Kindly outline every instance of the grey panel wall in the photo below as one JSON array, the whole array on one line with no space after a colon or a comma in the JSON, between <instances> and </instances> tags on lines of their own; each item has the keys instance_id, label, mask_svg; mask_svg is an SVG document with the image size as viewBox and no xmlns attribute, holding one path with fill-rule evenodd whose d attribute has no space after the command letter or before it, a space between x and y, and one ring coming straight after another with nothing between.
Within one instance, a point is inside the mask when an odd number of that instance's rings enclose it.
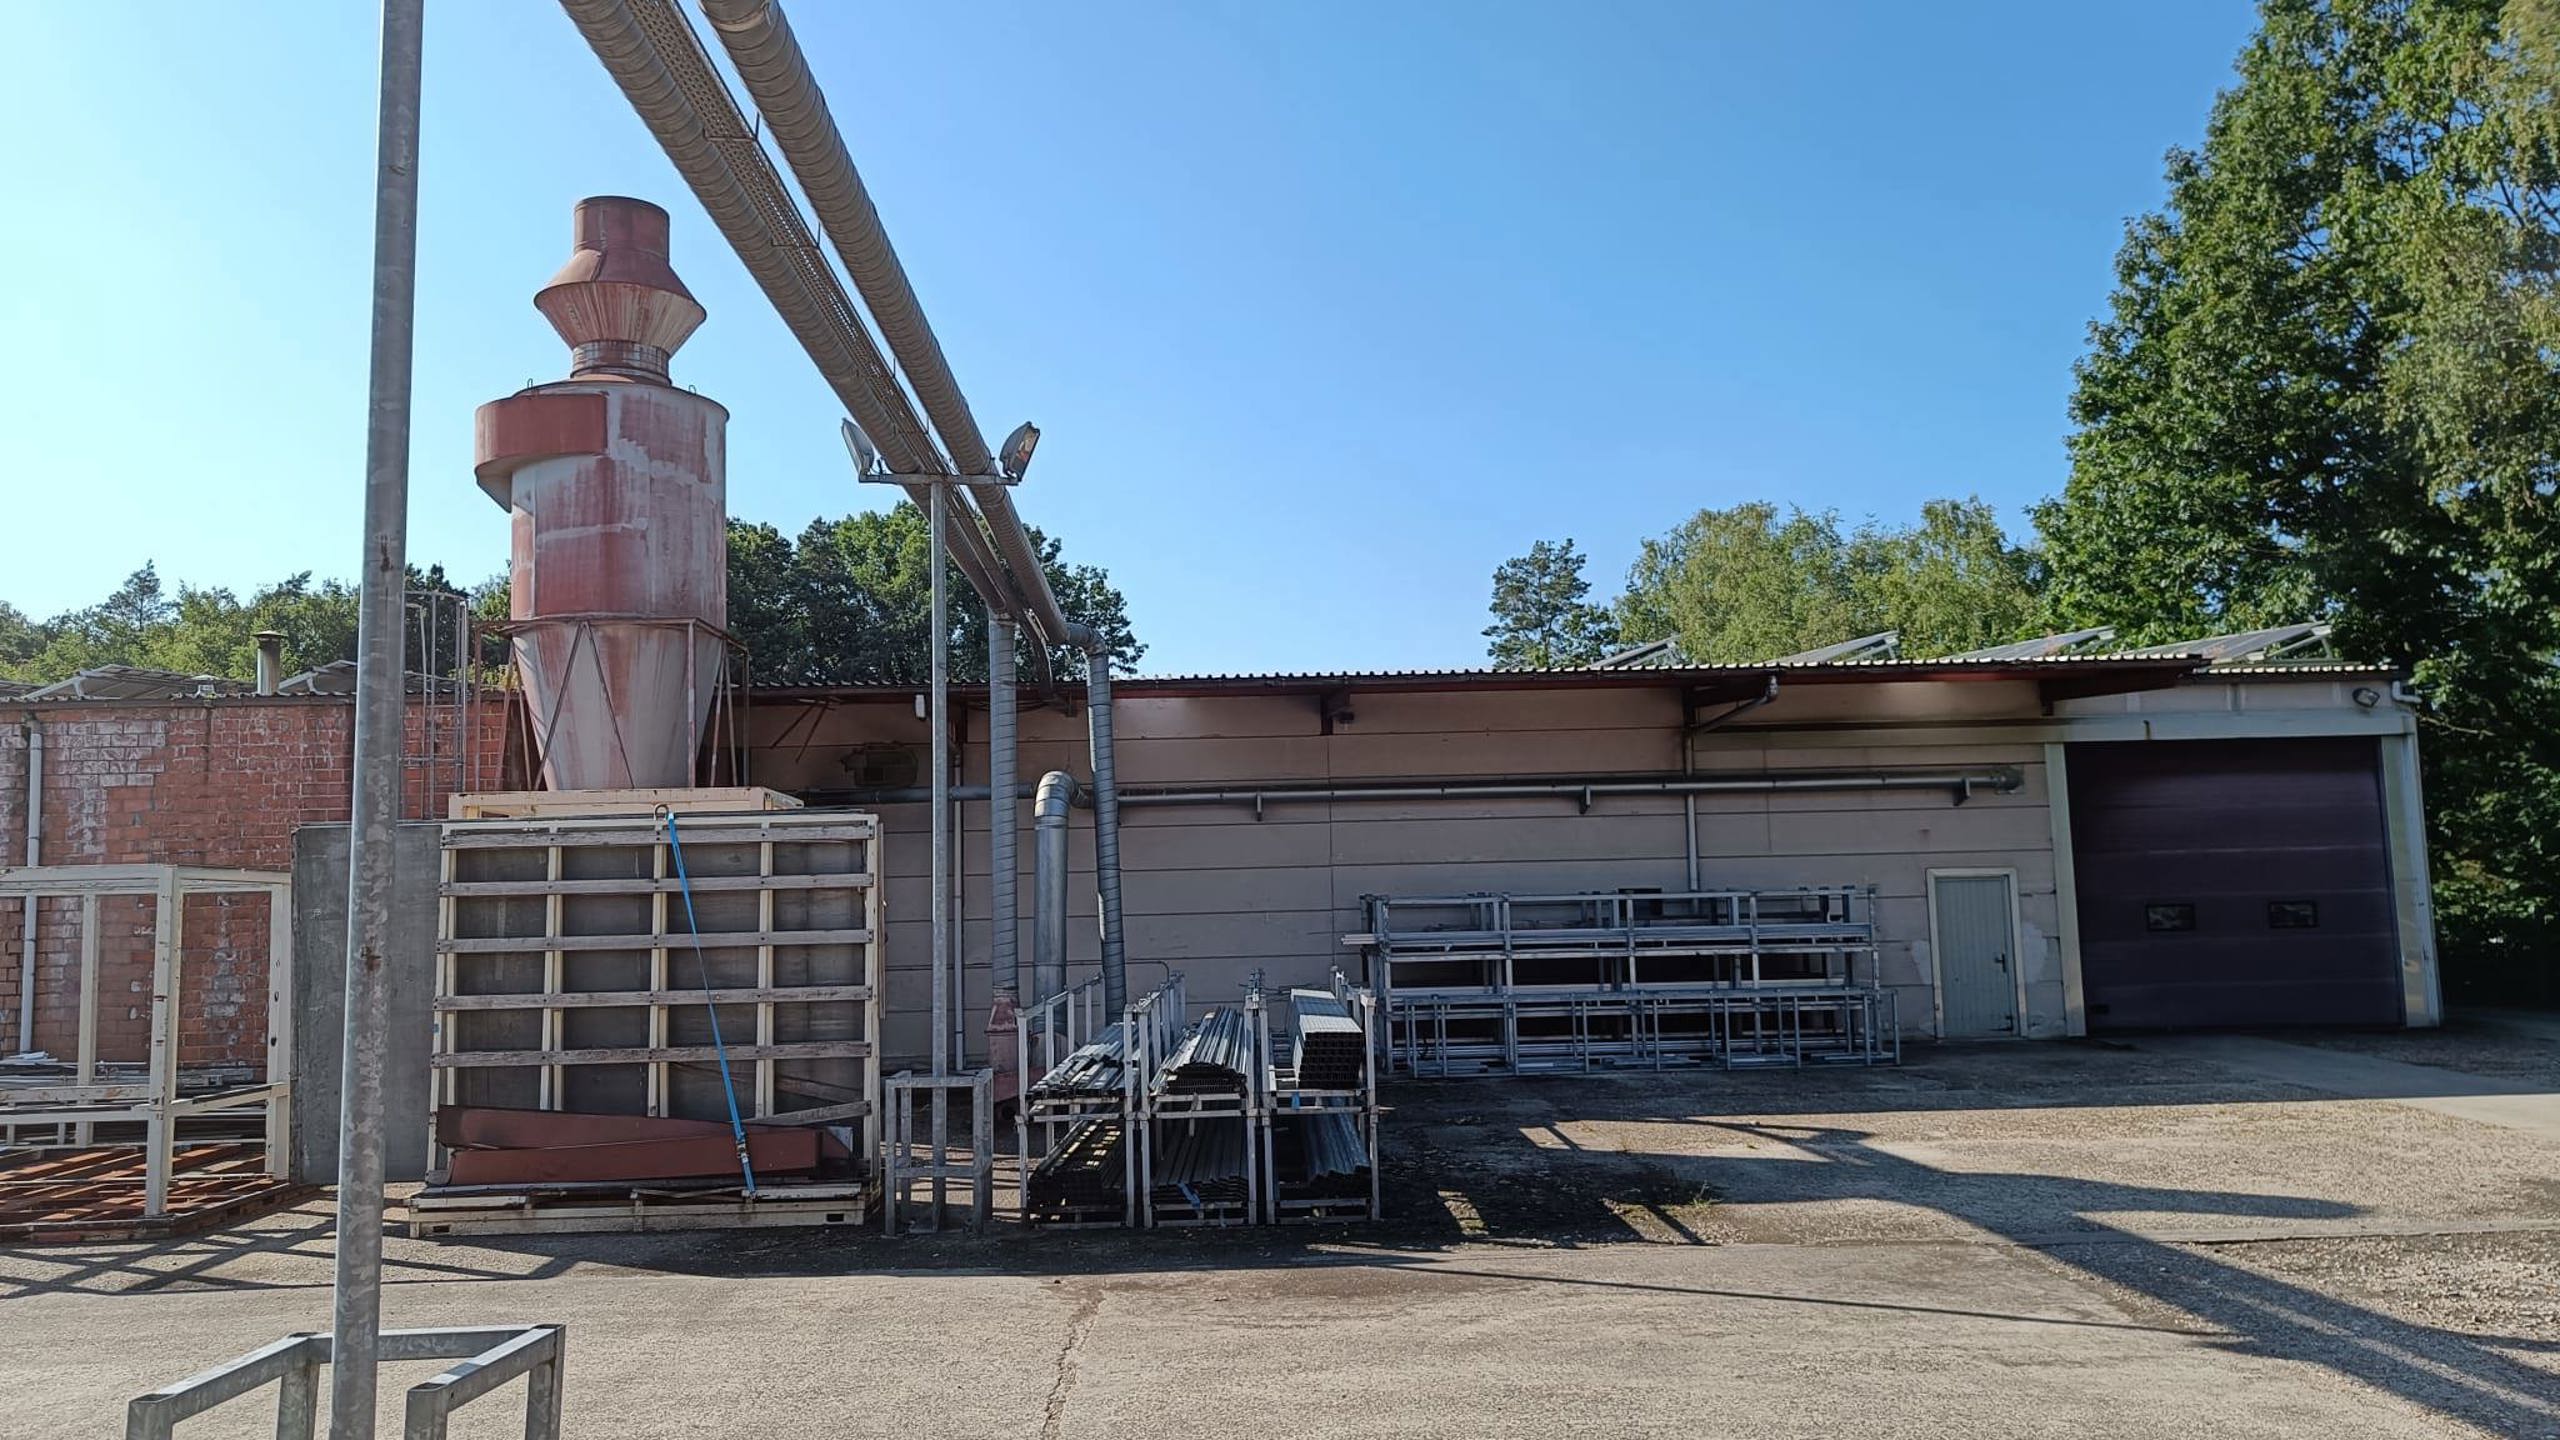
<instances>
[{"instance_id":1,"label":"grey panel wall","mask_svg":"<svg viewBox=\"0 0 2560 1440\"><path fill-rule=\"evenodd\" d=\"M1357 967L1357 952L1340 945L1366 893L1681 886L1686 880L1681 805L1677 797L1601 798L1586 815L1569 799L1272 806L1258 822L1248 806L1124 809L1123 863L1133 989L1152 985L1167 968L1186 972L1195 1004L1227 999L1258 969L1271 984L1319 982L1333 964ZM2023 789L1954 806L1946 792L1882 791L1701 796L1697 828L1705 885L1875 884L1880 892L1881 979L1901 989L1904 1026L1925 1031L1931 1020L1926 873L1932 867L1999 867L2018 871L2029 1035L2060 1035L2064 1013L2041 744L1949 735L1988 718L2038 715L2032 686L1895 684L1785 693L1753 726L1700 737L1701 772L2010 765L2024 773ZM1124 784L1671 771L1679 768L1678 697L1667 691L1519 692L1357 695L1354 718L1326 737L1311 699L1125 697L1116 708ZM846 785L846 752L858 744L925 744L926 729L903 704L857 704L812 714L769 706L758 714L757 782L787 789ZM926 807L884 806L890 1016L884 1033L892 1065L925 1052ZM989 1000L985 805L964 805L964 915L973 1047ZM1056 768L1087 774L1082 715L1024 714L1023 778ZM1072 845L1071 962L1081 977L1098 958L1089 813L1078 812ZM963 779L984 780L983 716L972 713ZM1030 847L1023 845L1023 932L1027 954ZM1876 728L1841 734L1842 717L1863 711Z\"/></svg>"},{"instance_id":2,"label":"grey panel wall","mask_svg":"<svg viewBox=\"0 0 2560 1440\"><path fill-rule=\"evenodd\" d=\"M348 827L343 824L298 826L294 839L294 936L292 1174L302 1184L334 1184L338 1164L337 1133L341 1087L344 966L347 931ZM386 1093L386 1178L396 1181L421 1179L427 1155L428 1075L439 869L439 827L431 822L398 826L392 945L389 961Z\"/></svg>"}]
</instances>

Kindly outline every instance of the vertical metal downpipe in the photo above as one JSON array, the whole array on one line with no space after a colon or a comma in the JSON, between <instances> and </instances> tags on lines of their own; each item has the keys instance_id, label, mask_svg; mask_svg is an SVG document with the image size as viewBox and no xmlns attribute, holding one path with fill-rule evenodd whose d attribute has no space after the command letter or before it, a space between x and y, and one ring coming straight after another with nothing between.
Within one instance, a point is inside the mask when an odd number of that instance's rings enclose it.
<instances>
[{"instance_id":1,"label":"vertical metal downpipe","mask_svg":"<svg viewBox=\"0 0 2560 1440\"><path fill-rule=\"evenodd\" d=\"M26 816L23 864L31 868L41 864L42 832L43 729L32 712L21 722L26 744ZM17 1050L24 1052L34 1050L35 996L37 972L38 916L40 901L33 895L23 897Z\"/></svg>"},{"instance_id":2,"label":"vertical metal downpipe","mask_svg":"<svg viewBox=\"0 0 2560 1440\"><path fill-rule=\"evenodd\" d=\"M1066 919L1069 889L1069 827L1076 786L1073 776L1063 771L1050 771L1040 779L1035 800L1033 986L1029 996L1032 1004L1042 1003L1066 989Z\"/></svg>"},{"instance_id":3,"label":"vertical metal downpipe","mask_svg":"<svg viewBox=\"0 0 2560 1440\"><path fill-rule=\"evenodd\" d=\"M1100 913L1102 967L1107 1015L1118 1015L1127 1005L1125 940L1123 926L1110 666L1109 654L1097 649L1088 652L1088 719L1096 841L1096 882Z\"/></svg>"},{"instance_id":4,"label":"vertical metal downpipe","mask_svg":"<svg viewBox=\"0 0 2560 1440\"><path fill-rule=\"evenodd\" d=\"M329 1417L330 1440L371 1440L375 1433L381 1298L388 978L404 709L404 601L416 280L418 173L424 0L383 0L368 397L351 813Z\"/></svg>"},{"instance_id":5,"label":"vertical metal downpipe","mask_svg":"<svg viewBox=\"0 0 2560 1440\"><path fill-rule=\"evenodd\" d=\"M990 961L993 984L1012 992L1018 1002L1023 992L1018 923L1017 867L1018 805L1016 778L1017 711L1015 688L1015 628L1009 621L991 616L988 628L989 715L989 797L991 946Z\"/></svg>"}]
</instances>

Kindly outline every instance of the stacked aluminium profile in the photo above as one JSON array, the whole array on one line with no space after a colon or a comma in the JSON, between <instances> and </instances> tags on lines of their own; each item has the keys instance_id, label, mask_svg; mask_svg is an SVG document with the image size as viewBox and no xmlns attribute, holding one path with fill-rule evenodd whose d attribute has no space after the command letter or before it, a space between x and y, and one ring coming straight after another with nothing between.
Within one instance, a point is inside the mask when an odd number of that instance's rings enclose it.
<instances>
[{"instance_id":1,"label":"stacked aluminium profile","mask_svg":"<svg viewBox=\"0 0 2560 1440\"><path fill-rule=\"evenodd\" d=\"M1267 1178L1263 1219L1276 1224L1379 1218L1382 1212L1378 1153L1377 1030L1378 1003L1372 991L1352 986L1337 968L1328 988L1290 990L1289 1066L1271 1065L1266 1072L1262 1167ZM1349 1048L1348 1066L1339 1058Z\"/></svg>"},{"instance_id":2,"label":"stacked aluminium profile","mask_svg":"<svg viewBox=\"0 0 2560 1440\"><path fill-rule=\"evenodd\" d=\"M1160 991L1130 1007L1141 1048L1142 1116L1138 1161L1142 1224L1147 1228L1250 1224L1260 1217L1263 1189L1258 1134L1264 1114L1262 1083L1267 1044L1263 996L1251 991L1239 1006L1210 1007L1198 1024L1185 1027L1179 995Z\"/></svg>"}]
</instances>

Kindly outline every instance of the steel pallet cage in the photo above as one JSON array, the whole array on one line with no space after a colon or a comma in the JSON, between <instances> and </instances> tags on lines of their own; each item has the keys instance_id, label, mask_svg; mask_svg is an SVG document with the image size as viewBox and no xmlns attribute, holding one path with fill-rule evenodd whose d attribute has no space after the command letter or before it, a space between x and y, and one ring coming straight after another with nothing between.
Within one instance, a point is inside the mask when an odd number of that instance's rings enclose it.
<instances>
[{"instance_id":1,"label":"steel pallet cage","mask_svg":"<svg viewBox=\"0 0 2560 1440\"><path fill-rule=\"evenodd\" d=\"M866 1211L880 1180L885 1111L878 1050L882 1010L880 827L870 814L805 811L684 814L681 826L693 921L662 828L645 814L560 814L581 797L559 796L544 815L448 822L443 828L431 1104L725 1119L724 1067L746 1121L851 1132L856 1194L847 1202L845 1177L820 1175L813 1189L780 1177L757 1185L754 1207L778 1215L800 1194L832 1200L823 1215ZM707 1009L715 1004L723 1036L714 1040ZM430 1152L431 1172L446 1161L440 1144Z\"/></svg>"},{"instance_id":2,"label":"steel pallet cage","mask_svg":"<svg viewBox=\"0 0 2560 1440\"><path fill-rule=\"evenodd\" d=\"M1265 1112L1261 1128L1262 1170L1265 1176L1263 1217L1267 1223L1285 1224L1381 1218L1382 1208L1379 1155L1377 1064L1378 1045L1377 1002L1373 992L1352 986L1338 967L1332 973L1328 988L1359 1027L1362 1059L1358 1085L1349 1089L1302 1087L1296 1068L1279 1064L1268 1031L1270 1011L1266 1009L1261 1045L1265 1056ZM1347 1117L1366 1160L1360 1175L1343 1177L1348 1184L1327 1185L1317 1176L1298 1182L1285 1181L1279 1161L1279 1139L1286 1122L1319 1122L1330 1115Z\"/></svg>"},{"instance_id":3,"label":"steel pallet cage","mask_svg":"<svg viewBox=\"0 0 2560 1440\"><path fill-rule=\"evenodd\" d=\"M1189 1031L1179 991L1152 994L1131 1007L1142 1109L1141 1122L1136 1128L1136 1195L1144 1228L1255 1224L1262 1212L1263 1179L1258 1143L1264 1115L1263 1074L1267 1050L1263 998L1257 989L1243 999L1246 1051L1236 1087L1211 1091L1167 1090L1164 1067ZM1211 1196L1189 1182L1158 1179L1158 1164L1202 1149L1221 1150L1231 1144L1241 1166L1241 1194Z\"/></svg>"},{"instance_id":4,"label":"steel pallet cage","mask_svg":"<svg viewBox=\"0 0 2560 1440\"><path fill-rule=\"evenodd\" d=\"M1388 1062L1417 1077L1496 1073L1571 1073L1607 1068L1891 1063L1900 1058L1893 992L1858 979L1860 956L1874 974L1873 890L1865 886L1809 886L1777 889L1364 897L1368 930L1342 938L1367 952L1378 987Z\"/></svg>"},{"instance_id":5,"label":"steel pallet cage","mask_svg":"<svg viewBox=\"0 0 2560 1440\"><path fill-rule=\"evenodd\" d=\"M1183 977L1174 973L1160 989L1140 998L1117 1017L1105 1018L1102 980L1096 976L1022 1010L1016 1037L1017 1075L1040 1078L1025 1086L1017 1109L1016 1134L1024 1172L1018 1200L1021 1219L1050 1228L1136 1228L1145 1222L1139 1188L1142 1144L1132 1140L1146 1115L1146 1055L1168 1051L1180 1037L1185 1006ZM1043 1193L1043 1169L1074 1158L1090 1158L1105 1148L1115 1151L1120 1182L1117 1201ZM1119 1072L1106 1083L1077 1079L1066 1074L1070 1060L1096 1042L1119 1044Z\"/></svg>"}]
</instances>

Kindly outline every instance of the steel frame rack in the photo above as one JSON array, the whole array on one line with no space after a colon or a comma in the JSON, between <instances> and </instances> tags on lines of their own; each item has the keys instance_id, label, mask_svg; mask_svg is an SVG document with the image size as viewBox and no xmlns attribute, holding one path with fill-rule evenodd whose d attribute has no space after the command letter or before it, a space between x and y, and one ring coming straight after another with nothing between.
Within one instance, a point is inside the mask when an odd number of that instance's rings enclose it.
<instances>
[{"instance_id":1,"label":"steel frame rack","mask_svg":"<svg viewBox=\"0 0 2560 1440\"><path fill-rule=\"evenodd\" d=\"M702 1021L707 999L694 971L694 943L663 830L644 814L560 814L580 797L563 793L545 815L450 822L443 828L431 1102L671 1116L690 1082L699 1109L703 1071L723 1063ZM868 813L774 811L686 814L682 821L686 865L740 1109L749 1121L855 1128L862 1195L846 1205L842 1181L824 1180L808 1193L835 1200L827 1215L864 1211L878 1187L885 1116L878 1050L883 1003L879 823ZM759 1183L756 1200L780 1211L801 1189L790 1181ZM432 1148L429 1169L442 1169L443 1149ZM600 805L621 792L594 792Z\"/></svg>"},{"instance_id":2,"label":"steel frame rack","mask_svg":"<svg viewBox=\"0 0 2560 1440\"><path fill-rule=\"evenodd\" d=\"M47 1075L30 1084L0 1086L0 1137L20 1145L19 1130L41 1127L69 1128L73 1147L91 1146L97 1125L141 1124L145 1169L144 1216L155 1220L167 1214L178 1128L196 1117L233 1117L253 1107L260 1112L267 1174L282 1182L289 1172L292 1047L291 876L282 873L157 864L0 867L0 896L31 907L47 899L78 901L77 1055L67 1084ZM195 895L264 895L267 902L267 1046L264 1081L191 1093L180 1060L186 900ZM102 981L103 900L144 899L151 907L151 976L147 1070L138 1082L129 1075L131 1067L100 1060L100 1011L109 991Z\"/></svg>"},{"instance_id":3,"label":"steel frame rack","mask_svg":"<svg viewBox=\"0 0 2560 1440\"><path fill-rule=\"evenodd\" d=\"M1856 977L1861 955L1872 977L1875 951L1871 887L1828 886L1679 892L1643 890L1520 895L1365 896L1368 930L1342 939L1368 953L1386 1021L1384 1055L1399 1069L1418 1076L1574 1072L1606 1068L1894 1063L1901 1058L1893 992Z\"/></svg>"},{"instance_id":4,"label":"steel frame rack","mask_svg":"<svg viewBox=\"0 0 2560 1440\"><path fill-rule=\"evenodd\" d=\"M1265 1177L1263 1218L1270 1224L1300 1224L1382 1217L1382 1202L1378 1118L1378 1006L1374 992L1351 985L1338 966L1332 972L1329 987L1361 1028L1363 1061L1359 1086L1350 1090L1301 1088L1294 1069L1279 1065L1268 1027L1269 1010L1259 1034L1265 1061L1265 1112L1261 1129L1262 1166ZM1366 1152L1366 1195L1289 1194L1276 1165L1276 1131L1283 1120L1327 1113L1350 1115Z\"/></svg>"},{"instance_id":5,"label":"steel frame rack","mask_svg":"<svg viewBox=\"0 0 2560 1440\"><path fill-rule=\"evenodd\" d=\"M1116 1019L1104 1020L1103 981L1097 976L1026 1008L1020 1014L1016 1036L1018 1075L1040 1078L1024 1087L1016 1118L1017 1146L1023 1164L1017 1211L1024 1222L1057 1229L1138 1228L1147 1222L1140 1190L1151 1056L1168 1053L1182 1036L1186 1009L1184 977L1174 972L1159 989L1139 998ZM1096 1121L1118 1124L1123 1198L1118 1207L1034 1205L1031 1180L1039 1165L1084 1125ZM1116 1028L1124 1041L1119 1087L1111 1094L1040 1094L1041 1087L1074 1052Z\"/></svg>"},{"instance_id":6,"label":"steel frame rack","mask_svg":"<svg viewBox=\"0 0 2560 1440\"><path fill-rule=\"evenodd\" d=\"M1134 1187L1144 1228L1252 1225L1262 1215L1262 1177L1258 1131L1265 1117L1262 1083L1267 1042L1263 997L1258 989L1249 992L1243 1001L1249 1045L1242 1085L1230 1091L1166 1093L1159 1070L1189 1030L1178 987L1167 1004L1167 991L1156 992L1130 1007L1140 1063L1129 1068L1140 1079L1141 1121L1135 1128L1137 1173ZM1206 1125L1230 1121L1240 1126L1245 1189L1242 1201L1208 1201L1195 1196L1184 1202L1159 1201L1153 1169L1159 1148L1171 1139L1165 1127Z\"/></svg>"}]
</instances>

